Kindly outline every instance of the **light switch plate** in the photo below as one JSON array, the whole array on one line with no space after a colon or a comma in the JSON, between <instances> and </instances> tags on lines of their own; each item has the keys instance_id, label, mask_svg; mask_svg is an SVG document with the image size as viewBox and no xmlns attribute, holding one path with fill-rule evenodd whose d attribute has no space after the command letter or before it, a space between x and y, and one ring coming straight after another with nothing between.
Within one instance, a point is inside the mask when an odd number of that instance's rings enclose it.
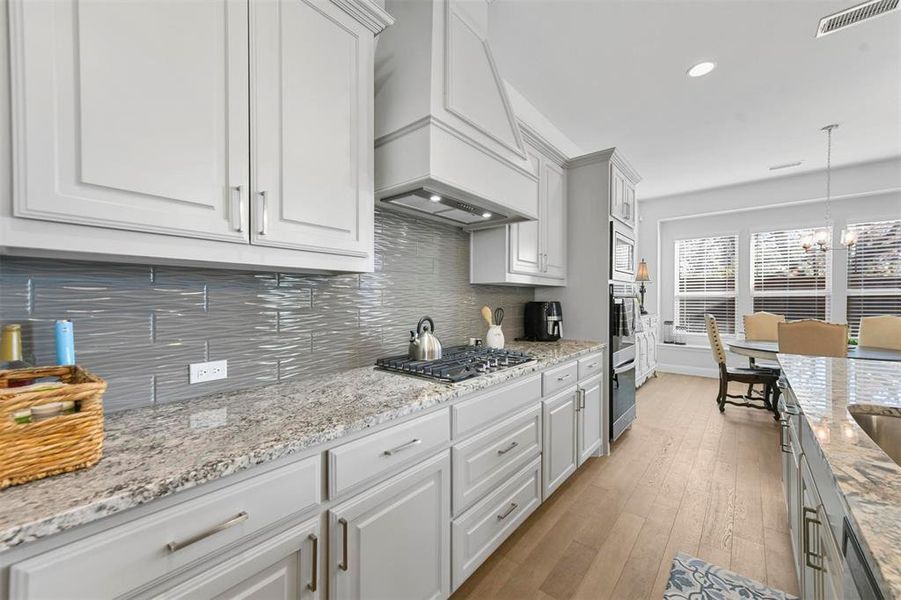
<instances>
[{"instance_id":1,"label":"light switch plate","mask_svg":"<svg viewBox=\"0 0 901 600\"><path fill-rule=\"evenodd\" d=\"M227 360L220 360L200 363L189 364L189 383L192 384L218 380L227 378Z\"/></svg>"}]
</instances>

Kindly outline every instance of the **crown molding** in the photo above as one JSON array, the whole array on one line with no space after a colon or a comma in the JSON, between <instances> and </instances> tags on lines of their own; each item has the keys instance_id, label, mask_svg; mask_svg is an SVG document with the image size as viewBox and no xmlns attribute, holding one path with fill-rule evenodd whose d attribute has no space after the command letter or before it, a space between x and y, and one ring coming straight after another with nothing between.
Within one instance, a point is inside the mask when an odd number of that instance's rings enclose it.
<instances>
[{"instance_id":1,"label":"crown molding","mask_svg":"<svg viewBox=\"0 0 901 600\"><path fill-rule=\"evenodd\" d=\"M394 18L382 8L370 0L330 0L335 4L373 32L376 36L395 22Z\"/></svg>"},{"instance_id":2,"label":"crown molding","mask_svg":"<svg viewBox=\"0 0 901 600\"><path fill-rule=\"evenodd\" d=\"M566 163L566 168L574 168L608 161L616 166L629 180L633 185L637 185L642 179L638 173L631 165L617 150L613 147L570 159Z\"/></svg>"},{"instance_id":3,"label":"crown molding","mask_svg":"<svg viewBox=\"0 0 901 600\"><path fill-rule=\"evenodd\" d=\"M537 149L548 158L561 167L565 167L569 159L566 155L544 137L534 128L523 121L519 120L518 122L524 141Z\"/></svg>"}]
</instances>

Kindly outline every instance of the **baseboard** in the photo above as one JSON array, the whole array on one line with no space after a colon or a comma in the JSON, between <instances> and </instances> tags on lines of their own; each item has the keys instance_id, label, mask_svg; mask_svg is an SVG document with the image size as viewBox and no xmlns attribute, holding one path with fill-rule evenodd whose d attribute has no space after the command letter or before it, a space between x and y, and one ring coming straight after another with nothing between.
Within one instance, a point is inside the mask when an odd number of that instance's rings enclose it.
<instances>
[{"instance_id":1,"label":"baseboard","mask_svg":"<svg viewBox=\"0 0 901 600\"><path fill-rule=\"evenodd\" d=\"M715 379L719 377L719 371L714 368L709 368L678 364L668 364L660 363L656 369L660 372L703 377Z\"/></svg>"}]
</instances>

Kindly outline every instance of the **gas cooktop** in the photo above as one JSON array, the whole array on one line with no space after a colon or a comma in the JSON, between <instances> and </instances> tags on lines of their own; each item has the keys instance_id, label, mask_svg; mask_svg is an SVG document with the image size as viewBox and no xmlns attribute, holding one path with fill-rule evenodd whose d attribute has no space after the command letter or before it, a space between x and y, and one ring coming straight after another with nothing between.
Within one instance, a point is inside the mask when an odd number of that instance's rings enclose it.
<instances>
[{"instance_id":1,"label":"gas cooktop","mask_svg":"<svg viewBox=\"0 0 901 600\"><path fill-rule=\"evenodd\" d=\"M534 362L534 358L526 353L510 350L489 348L477 346L455 346L444 349L442 359L423 361L412 360L406 355L377 359L376 369L421 377L429 380L453 383L516 366Z\"/></svg>"}]
</instances>

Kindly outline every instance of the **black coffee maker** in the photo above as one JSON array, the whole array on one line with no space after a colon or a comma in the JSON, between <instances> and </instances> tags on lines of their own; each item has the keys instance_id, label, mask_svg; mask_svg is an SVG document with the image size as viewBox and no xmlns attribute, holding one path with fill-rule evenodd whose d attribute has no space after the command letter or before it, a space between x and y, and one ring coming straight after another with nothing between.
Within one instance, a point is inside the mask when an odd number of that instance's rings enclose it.
<instances>
[{"instance_id":1,"label":"black coffee maker","mask_svg":"<svg viewBox=\"0 0 901 600\"><path fill-rule=\"evenodd\" d=\"M525 304L524 317L524 339L530 341L545 341L549 342L556 341L562 338L562 310L561 303L557 301L549 301L547 302L529 302Z\"/></svg>"}]
</instances>

